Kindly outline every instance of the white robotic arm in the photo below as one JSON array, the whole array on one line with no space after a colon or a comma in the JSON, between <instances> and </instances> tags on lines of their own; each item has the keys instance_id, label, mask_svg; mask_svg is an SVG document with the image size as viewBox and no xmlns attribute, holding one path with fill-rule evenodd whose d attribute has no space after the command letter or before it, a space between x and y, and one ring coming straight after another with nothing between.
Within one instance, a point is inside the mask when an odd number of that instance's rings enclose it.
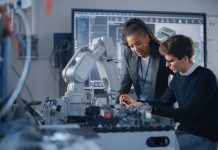
<instances>
[{"instance_id":1,"label":"white robotic arm","mask_svg":"<svg viewBox=\"0 0 218 150\"><path fill-rule=\"evenodd\" d=\"M113 94L117 93L120 88L120 81L118 73L117 64L116 66L117 60L115 56L116 56L116 51L114 47L113 43L110 37L102 37L101 40L103 45L105 49L105 52L101 56L96 62L98 71L102 82L105 88L108 92Z\"/></svg>"},{"instance_id":2,"label":"white robotic arm","mask_svg":"<svg viewBox=\"0 0 218 150\"><path fill-rule=\"evenodd\" d=\"M97 45L98 43L94 44L93 44L88 47L84 47L80 49L75 53L68 63L64 69L63 68L62 74L64 81L69 83L71 82L84 83L88 77L90 73L96 62L99 58L105 51L105 49L101 44ZM98 42L100 42L99 40Z\"/></svg>"},{"instance_id":3,"label":"white robotic arm","mask_svg":"<svg viewBox=\"0 0 218 150\"><path fill-rule=\"evenodd\" d=\"M64 79L68 84L67 90L64 97L63 97L61 102L64 106L64 110L65 116L83 116L85 112L86 105L90 104L90 100L88 100L87 95L84 89L84 83L88 78L91 72L93 67L97 64L97 66L101 80L106 90L111 94L117 95L116 94L120 87L120 83L116 63L115 53L116 53L113 43L110 37L107 36L103 37L94 39L90 45L86 47L82 48L77 52L72 57L64 69L62 75Z\"/></svg>"},{"instance_id":4,"label":"white robotic arm","mask_svg":"<svg viewBox=\"0 0 218 150\"><path fill-rule=\"evenodd\" d=\"M97 66L99 73L101 79L105 88L110 91L115 91L119 90L119 78L116 65L115 58L115 49L113 45L112 41L110 37L100 37L102 38L98 38L94 39L92 43L87 47L82 48L76 53L73 56L64 69L62 73L63 78L65 82L72 83L79 83L84 84L90 74L93 67L97 64Z\"/></svg>"}]
</instances>

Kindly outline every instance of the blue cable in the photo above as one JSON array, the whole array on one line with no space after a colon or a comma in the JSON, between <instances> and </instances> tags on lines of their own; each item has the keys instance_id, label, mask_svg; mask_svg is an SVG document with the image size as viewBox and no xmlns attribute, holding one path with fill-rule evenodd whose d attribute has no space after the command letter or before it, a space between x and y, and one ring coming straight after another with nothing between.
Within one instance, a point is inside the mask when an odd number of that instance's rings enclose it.
<instances>
[{"instance_id":1,"label":"blue cable","mask_svg":"<svg viewBox=\"0 0 218 150\"><path fill-rule=\"evenodd\" d=\"M28 52L28 47L23 37L23 36L18 34L17 37L17 38L21 43L24 50L24 55L26 58L27 50ZM31 61L29 62L30 64L28 67L28 71L27 76L28 76L30 69L31 63ZM31 51L30 49L29 51Z\"/></svg>"},{"instance_id":2,"label":"blue cable","mask_svg":"<svg viewBox=\"0 0 218 150\"><path fill-rule=\"evenodd\" d=\"M114 96L110 93L104 88L105 93L113 100L114 100L117 98Z\"/></svg>"},{"instance_id":3,"label":"blue cable","mask_svg":"<svg viewBox=\"0 0 218 150\"><path fill-rule=\"evenodd\" d=\"M25 41L22 36L18 34L17 37L17 38L21 43L24 50L24 56L26 56L27 52L27 46Z\"/></svg>"}]
</instances>

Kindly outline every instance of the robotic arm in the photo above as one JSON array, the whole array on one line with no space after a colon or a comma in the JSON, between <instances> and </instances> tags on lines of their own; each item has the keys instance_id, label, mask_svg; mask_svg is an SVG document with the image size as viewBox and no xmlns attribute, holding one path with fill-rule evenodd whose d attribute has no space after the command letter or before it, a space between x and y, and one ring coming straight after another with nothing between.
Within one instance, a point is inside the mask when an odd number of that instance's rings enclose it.
<instances>
[{"instance_id":1,"label":"robotic arm","mask_svg":"<svg viewBox=\"0 0 218 150\"><path fill-rule=\"evenodd\" d=\"M93 43L88 47L84 47L80 49L79 50L77 53L75 53L68 63L64 69L63 68L62 74L64 81L70 83L74 82L79 83L84 83L88 77L90 73L96 62L99 58L105 51L105 49L101 44L99 39L94 40L98 43Z\"/></svg>"},{"instance_id":2,"label":"robotic arm","mask_svg":"<svg viewBox=\"0 0 218 150\"><path fill-rule=\"evenodd\" d=\"M98 72L99 70L100 77L105 88L109 91L113 91L115 92L119 90L120 86L119 82L119 78L116 66L115 57L114 59L115 53L115 49L113 45L112 41L110 37L100 37L102 38L98 38L94 39L92 43L87 47L81 48L71 59L63 70L62 74L64 81L69 83L70 84L84 84L90 74L93 67L97 64Z\"/></svg>"},{"instance_id":3,"label":"robotic arm","mask_svg":"<svg viewBox=\"0 0 218 150\"><path fill-rule=\"evenodd\" d=\"M87 94L83 88L85 82L88 78L91 72L93 67L97 64L97 68L102 82L105 88L110 94L115 95L120 87L120 83L117 69L115 60L115 49L112 41L110 37L105 36L105 37L98 38L94 39L90 45L82 48L74 54L66 66L63 70L62 75L64 79L68 84L67 90L65 94L59 102L63 106L61 111L65 111L61 113L66 115L63 116L85 116L85 108L90 104L90 100L88 98Z\"/></svg>"}]
</instances>

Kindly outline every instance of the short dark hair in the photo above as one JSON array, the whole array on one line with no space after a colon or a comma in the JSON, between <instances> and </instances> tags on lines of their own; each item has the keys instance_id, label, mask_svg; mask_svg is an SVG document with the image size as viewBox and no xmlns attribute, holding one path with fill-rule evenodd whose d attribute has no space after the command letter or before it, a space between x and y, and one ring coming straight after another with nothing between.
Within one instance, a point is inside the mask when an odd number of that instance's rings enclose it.
<instances>
[{"instance_id":1,"label":"short dark hair","mask_svg":"<svg viewBox=\"0 0 218 150\"><path fill-rule=\"evenodd\" d=\"M126 22L125 23L123 27L123 44L128 47L129 47L128 44L126 37L127 39L127 35L128 36L134 33L144 34L149 36L150 40L150 42L154 42L159 44L159 42L154 35L149 27L139 18L132 18L130 19Z\"/></svg>"},{"instance_id":2,"label":"short dark hair","mask_svg":"<svg viewBox=\"0 0 218 150\"><path fill-rule=\"evenodd\" d=\"M191 59L194 53L194 45L192 39L186 36L182 35L174 35L164 42L160 44L159 50L161 54L166 55L164 54L172 55L180 60L184 57L186 56L190 59Z\"/></svg>"}]
</instances>

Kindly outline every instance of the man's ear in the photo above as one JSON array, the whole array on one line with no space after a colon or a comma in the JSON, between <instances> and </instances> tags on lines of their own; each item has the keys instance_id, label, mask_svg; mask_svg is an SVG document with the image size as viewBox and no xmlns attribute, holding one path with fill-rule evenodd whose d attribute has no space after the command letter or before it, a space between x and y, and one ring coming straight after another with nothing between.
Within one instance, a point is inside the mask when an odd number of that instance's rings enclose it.
<instances>
[{"instance_id":1,"label":"man's ear","mask_svg":"<svg viewBox=\"0 0 218 150\"><path fill-rule=\"evenodd\" d=\"M185 62L189 62L191 60L187 57L189 56L185 56L182 58Z\"/></svg>"}]
</instances>

